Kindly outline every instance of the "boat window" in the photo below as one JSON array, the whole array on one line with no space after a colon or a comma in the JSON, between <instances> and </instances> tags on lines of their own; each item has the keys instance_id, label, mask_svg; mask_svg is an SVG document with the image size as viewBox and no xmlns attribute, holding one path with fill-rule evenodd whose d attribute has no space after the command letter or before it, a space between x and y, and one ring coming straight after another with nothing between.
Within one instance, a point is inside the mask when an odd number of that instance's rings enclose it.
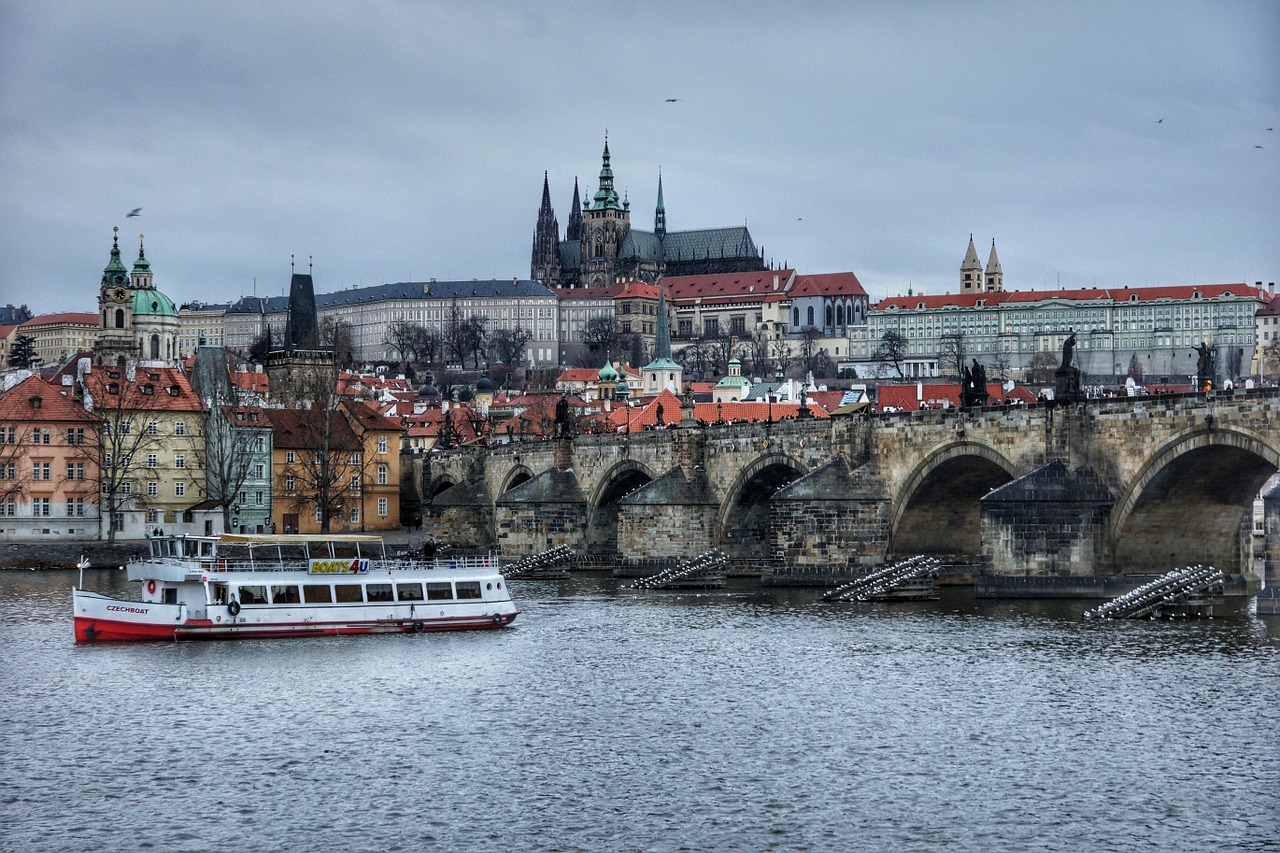
<instances>
[{"instance_id":1,"label":"boat window","mask_svg":"<svg viewBox=\"0 0 1280 853\"><path fill-rule=\"evenodd\" d=\"M393 601L392 588L391 584L387 583L371 583L366 586L366 597L369 602L388 602Z\"/></svg>"},{"instance_id":2,"label":"boat window","mask_svg":"<svg viewBox=\"0 0 1280 853\"><path fill-rule=\"evenodd\" d=\"M445 582L427 582L426 587L428 600L453 600L452 584Z\"/></svg>"},{"instance_id":3,"label":"boat window","mask_svg":"<svg viewBox=\"0 0 1280 853\"><path fill-rule=\"evenodd\" d=\"M272 585L271 590L272 604L294 604L300 602L299 589L296 585Z\"/></svg>"},{"instance_id":4,"label":"boat window","mask_svg":"<svg viewBox=\"0 0 1280 853\"><path fill-rule=\"evenodd\" d=\"M267 604L266 587L260 585L239 586L239 602L243 605Z\"/></svg>"},{"instance_id":5,"label":"boat window","mask_svg":"<svg viewBox=\"0 0 1280 853\"><path fill-rule=\"evenodd\" d=\"M317 584L308 584L303 586L304 601L307 603L332 603L333 600L331 587L327 584L323 585Z\"/></svg>"},{"instance_id":6,"label":"boat window","mask_svg":"<svg viewBox=\"0 0 1280 853\"><path fill-rule=\"evenodd\" d=\"M335 584L336 601L343 603L363 603L362 586L358 584Z\"/></svg>"},{"instance_id":7,"label":"boat window","mask_svg":"<svg viewBox=\"0 0 1280 853\"><path fill-rule=\"evenodd\" d=\"M168 604L178 604L177 595L177 588L167 588L163 590L163 603Z\"/></svg>"},{"instance_id":8,"label":"boat window","mask_svg":"<svg viewBox=\"0 0 1280 853\"><path fill-rule=\"evenodd\" d=\"M460 581L456 583L456 593L458 599L478 599L482 598L481 586L479 581Z\"/></svg>"},{"instance_id":9,"label":"boat window","mask_svg":"<svg viewBox=\"0 0 1280 853\"><path fill-rule=\"evenodd\" d=\"M424 601L422 585L420 582L409 582L407 583L396 583L396 590L398 601Z\"/></svg>"},{"instance_id":10,"label":"boat window","mask_svg":"<svg viewBox=\"0 0 1280 853\"><path fill-rule=\"evenodd\" d=\"M228 588L225 583L211 583L210 590L211 599L213 604L225 604L227 601L227 592Z\"/></svg>"}]
</instances>

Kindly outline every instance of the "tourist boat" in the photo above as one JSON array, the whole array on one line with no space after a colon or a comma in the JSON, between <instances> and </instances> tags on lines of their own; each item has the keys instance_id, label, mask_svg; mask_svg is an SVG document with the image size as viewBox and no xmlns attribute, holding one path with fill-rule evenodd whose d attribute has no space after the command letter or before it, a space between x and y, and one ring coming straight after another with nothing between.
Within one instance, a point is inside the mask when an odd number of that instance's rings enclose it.
<instances>
[{"instance_id":1,"label":"tourist boat","mask_svg":"<svg viewBox=\"0 0 1280 853\"><path fill-rule=\"evenodd\" d=\"M76 642L252 638L499 628L510 624L519 613L493 557L465 557L437 559L388 558L382 537L371 535L222 535L212 536L154 536L149 539L149 556L127 563L128 579L141 583L141 600L125 600L73 587L74 634Z\"/></svg>"}]
</instances>

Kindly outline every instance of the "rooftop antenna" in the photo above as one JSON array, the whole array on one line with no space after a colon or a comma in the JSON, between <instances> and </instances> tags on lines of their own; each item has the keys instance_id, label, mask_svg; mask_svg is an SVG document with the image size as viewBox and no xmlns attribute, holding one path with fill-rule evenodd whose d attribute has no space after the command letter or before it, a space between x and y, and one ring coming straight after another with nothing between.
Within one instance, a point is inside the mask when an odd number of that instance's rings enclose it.
<instances>
[{"instance_id":1,"label":"rooftop antenna","mask_svg":"<svg viewBox=\"0 0 1280 853\"><path fill-rule=\"evenodd\" d=\"M291 273L296 272L295 261L295 255L291 253Z\"/></svg>"}]
</instances>

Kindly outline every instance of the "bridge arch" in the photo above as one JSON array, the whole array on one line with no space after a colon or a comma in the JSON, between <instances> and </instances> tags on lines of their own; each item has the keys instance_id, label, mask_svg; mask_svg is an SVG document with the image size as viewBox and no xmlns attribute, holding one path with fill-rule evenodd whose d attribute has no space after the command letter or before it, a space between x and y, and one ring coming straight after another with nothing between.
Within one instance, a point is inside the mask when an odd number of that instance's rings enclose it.
<instances>
[{"instance_id":1,"label":"bridge arch","mask_svg":"<svg viewBox=\"0 0 1280 853\"><path fill-rule=\"evenodd\" d=\"M517 464L508 471L504 476L501 487L499 491L499 495L503 494L534 478L534 474L532 470L526 466L521 464Z\"/></svg>"},{"instance_id":2,"label":"bridge arch","mask_svg":"<svg viewBox=\"0 0 1280 853\"><path fill-rule=\"evenodd\" d=\"M1236 428L1205 429L1169 441L1153 453L1130 482L1113 509L1110 530L1114 570L1119 573L1140 571L1163 572L1191 564L1211 564L1228 573L1239 573L1248 568L1244 556L1248 541L1252 501L1265 482L1280 468L1280 448L1249 431Z\"/></svg>"},{"instance_id":3,"label":"bridge arch","mask_svg":"<svg viewBox=\"0 0 1280 853\"><path fill-rule=\"evenodd\" d=\"M890 529L892 550L898 554L919 553L979 555L981 551L980 499L990 491L1011 481L1016 477L1014 464L990 445L970 440L961 440L942 445L920 462L907 477L892 504Z\"/></svg>"},{"instance_id":4,"label":"bridge arch","mask_svg":"<svg viewBox=\"0 0 1280 853\"><path fill-rule=\"evenodd\" d=\"M434 477L431 481L429 487L429 496L433 498L438 495L458 484L450 474L442 474Z\"/></svg>"},{"instance_id":5,"label":"bridge arch","mask_svg":"<svg viewBox=\"0 0 1280 853\"><path fill-rule=\"evenodd\" d=\"M798 459L782 452L770 452L754 460L740 471L719 510L717 520L717 545L732 557L742 559L768 559L772 550L772 543L768 530L769 510L768 501L776 491L807 473L809 468Z\"/></svg>"},{"instance_id":6,"label":"bridge arch","mask_svg":"<svg viewBox=\"0 0 1280 853\"><path fill-rule=\"evenodd\" d=\"M589 499L586 540L589 552L610 554L618 552L618 531L619 501L629 493L653 480L654 476L649 468L636 460L627 458L614 465L600 479Z\"/></svg>"}]
</instances>

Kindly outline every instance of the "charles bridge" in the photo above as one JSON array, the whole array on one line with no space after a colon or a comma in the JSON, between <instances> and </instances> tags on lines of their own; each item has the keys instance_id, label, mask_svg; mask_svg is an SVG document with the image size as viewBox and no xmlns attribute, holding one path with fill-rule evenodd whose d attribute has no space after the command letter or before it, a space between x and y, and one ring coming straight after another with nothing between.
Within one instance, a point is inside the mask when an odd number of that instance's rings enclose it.
<instances>
[{"instance_id":1,"label":"charles bridge","mask_svg":"<svg viewBox=\"0 0 1280 853\"><path fill-rule=\"evenodd\" d=\"M764 583L797 584L836 582L903 555L940 554L978 576L1052 586L1205 562L1237 577L1253 569L1252 510L1254 496L1280 467L1280 388L1230 392L1093 400L1069 404L935 410L730 425L697 425L687 407L681 423L663 430L456 449L418 457L427 521L434 533L462 547L495 548L507 556L523 556L561 545L618 561L686 557L714 547L760 570ZM1266 500L1267 585L1280 585L1280 494Z\"/></svg>"}]
</instances>

